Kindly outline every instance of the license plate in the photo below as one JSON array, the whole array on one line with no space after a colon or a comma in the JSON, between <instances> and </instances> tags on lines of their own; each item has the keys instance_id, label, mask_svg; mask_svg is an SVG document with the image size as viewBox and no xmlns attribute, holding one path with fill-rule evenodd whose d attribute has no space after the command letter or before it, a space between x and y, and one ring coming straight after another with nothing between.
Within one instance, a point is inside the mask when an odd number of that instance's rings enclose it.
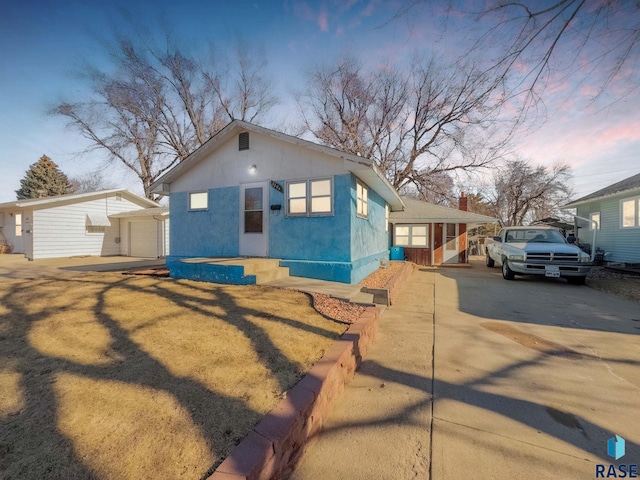
<instances>
[{"instance_id":1,"label":"license plate","mask_svg":"<svg viewBox=\"0 0 640 480\"><path fill-rule=\"evenodd\" d=\"M545 266L545 276L548 277L555 278L559 278L560 276L560 272L559 267L555 266Z\"/></svg>"}]
</instances>

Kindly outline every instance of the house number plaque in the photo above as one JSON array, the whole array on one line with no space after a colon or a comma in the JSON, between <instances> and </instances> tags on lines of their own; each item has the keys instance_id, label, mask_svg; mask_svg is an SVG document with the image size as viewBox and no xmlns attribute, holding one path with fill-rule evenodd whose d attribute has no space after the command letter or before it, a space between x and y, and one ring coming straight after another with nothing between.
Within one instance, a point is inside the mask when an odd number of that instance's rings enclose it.
<instances>
[{"instance_id":1,"label":"house number plaque","mask_svg":"<svg viewBox=\"0 0 640 480\"><path fill-rule=\"evenodd\" d=\"M274 181L271 181L271 184L272 188L273 188L280 192L283 192L283 188L281 185Z\"/></svg>"}]
</instances>

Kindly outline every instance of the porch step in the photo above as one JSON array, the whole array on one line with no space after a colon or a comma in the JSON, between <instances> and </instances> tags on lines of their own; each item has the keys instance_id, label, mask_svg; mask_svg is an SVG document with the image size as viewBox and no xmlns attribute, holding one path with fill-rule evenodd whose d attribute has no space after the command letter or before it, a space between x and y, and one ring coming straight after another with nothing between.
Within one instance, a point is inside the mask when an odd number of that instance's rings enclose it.
<instances>
[{"instance_id":1,"label":"porch step","mask_svg":"<svg viewBox=\"0 0 640 480\"><path fill-rule=\"evenodd\" d=\"M289 267L279 267L279 259L237 257L233 258L208 258L196 258L180 259L166 262L173 278L183 278L225 284L245 285L266 283L278 279L289 277Z\"/></svg>"},{"instance_id":2,"label":"porch step","mask_svg":"<svg viewBox=\"0 0 640 480\"><path fill-rule=\"evenodd\" d=\"M374 300L374 295L369 293L362 292L358 292L357 294L350 298L350 302L365 306L377 306Z\"/></svg>"},{"instance_id":3,"label":"porch step","mask_svg":"<svg viewBox=\"0 0 640 480\"><path fill-rule=\"evenodd\" d=\"M256 278L256 284L264 284L276 280L288 277L289 275L289 267L280 267L280 259L256 258L243 258L234 263L243 267L244 267L244 276L254 275Z\"/></svg>"},{"instance_id":4,"label":"porch step","mask_svg":"<svg viewBox=\"0 0 640 480\"><path fill-rule=\"evenodd\" d=\"M266 270L261 270L255 273L256 279L256 284L263 284L277 280L289 277L289 268L276 266L277 267ZM246 269L245 270L245 274L247 274Z\"/></svg>"}]
</instances>

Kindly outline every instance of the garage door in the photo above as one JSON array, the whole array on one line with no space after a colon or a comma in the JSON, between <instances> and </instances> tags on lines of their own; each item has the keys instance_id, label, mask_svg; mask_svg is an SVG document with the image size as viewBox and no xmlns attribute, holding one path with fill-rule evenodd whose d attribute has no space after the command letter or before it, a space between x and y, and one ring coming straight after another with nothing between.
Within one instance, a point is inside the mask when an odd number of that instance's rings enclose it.
<instances>
[{"instance_id":1,"label":"garage door","mask_svg":"<svg viewBox=\"0 0 640 480\"><path fill-rule=\"evenodd\" d=\"M130 256L139 257L149 257L156 258L158 254L157 237L157 220L139 220L130 223Z\"/></svg>"}]
</instances>

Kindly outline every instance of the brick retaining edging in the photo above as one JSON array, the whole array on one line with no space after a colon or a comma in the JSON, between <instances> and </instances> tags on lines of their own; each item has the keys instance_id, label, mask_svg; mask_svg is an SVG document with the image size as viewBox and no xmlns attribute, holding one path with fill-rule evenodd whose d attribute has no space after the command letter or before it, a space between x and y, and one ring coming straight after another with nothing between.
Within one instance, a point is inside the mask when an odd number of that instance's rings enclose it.
<instances>
[{"instance_id":1,"label":"brick retaining edging","mask_svg":"<svg viewBox=\"0 0 640 480\"><path fill-rule=\"evenodd\" d=\"M272 480L284 478L291 473L307 444L319 431L335 399L343 393L346 385L351 381L374 339L378 329L379 309L369 306L364 312L347 330L312 368L300 382L287 392L286 396L235 448L207 480ZM407 274L399 285L406 281Z\"/></svg>"},{"instance_id":2,"label":"brick retaining edging","mask_svg":"<svg viewBox=\"0 0 640 480\"><path fill-rule=\"evenodd\" d=\"M398 295L401 288L414 269L414 264L410 262L405 262L397 273L387 281L387 283L381 288L377 288L363 287L362 291L374 295L374 302L388 306L394 303Z\"/></svg>"},{"instance_id":3,"label":"brick retaining edging","mask_svg":"<svg viewBox=\"0 0 640 480\"><path fill-rule=\"evenodd\" d=\"M389 303L394 304L397 298L402 287L408 278L414 270L414 264L410 262L405 262L405 263L397 274L392 277L383 287L389 291Z\"/></svg>"}]
</instances>

